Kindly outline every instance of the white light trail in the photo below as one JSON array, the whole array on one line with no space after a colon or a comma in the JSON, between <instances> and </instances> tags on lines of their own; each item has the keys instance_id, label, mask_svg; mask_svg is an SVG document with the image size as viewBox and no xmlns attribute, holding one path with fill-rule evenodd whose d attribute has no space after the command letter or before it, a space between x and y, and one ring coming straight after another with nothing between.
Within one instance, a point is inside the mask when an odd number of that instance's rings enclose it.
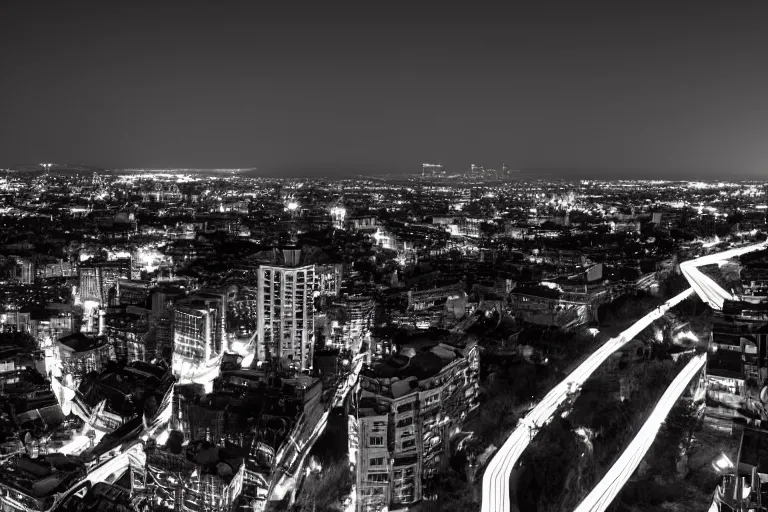
<instances>
[{"instance_id":1,"label":"white light trail","mask_svg":"<svg viewBox=\"0 0 768 512\"><path fill-rule=\"evenodd\" d=\"M575 512L602 512L607 508L640 463L655 439L659 429L672 407L693 377L706 364L706 353L693 359L671 384L638 434L619 459L609 471L603 479L579 506ZM697 267L716 263L754 251L765 249L768 243L763 242L701 257L691 261L683 262L680 267L683 274L701 299L706 302L714 309L721 310L725 300L735 300L731 293L727 292L710 278L699 271ZM684 337L698 339L689 331L681 334Z\"/></svg>"},{"instance_id":2,"label":"white light trail","mask_svg":"<svg viewBox=\"0 0 768 512\"><path fill-rule=\"evenodd\" d=\"M684 332L681 332L675 335L675 341L679 341L686 340L694 342L698 342L699 341L698 337L690 330L688 330Z\"/></svg>"},{"instance_id":3,"label":"white light trail","mask_svg":"<svg viewBox=\"0 0 768 512\"><path fill-rule=\"evenodd\" d=\"M604 477L576 509L575 512L603 512L608 507L637 468L654 441L661 426L674 405L686 389L691 381L703 367L706 362L706 354L701 354L692 359L673 381L662 396L646 422L618 460L609 470Z\"/></svg>"},{"instance_id":4,"label":"white light trail","mask_svg":"<svg viewBox=\"0 0 768 512\"><path fill-rule=\"evenodd\" d=\"M343 405L347 395L354 387L359 377L364 358L364 353L357 356L353 364L352 370L345 380L337 389L332 402L332 406L326 409L317 423L310 433L297 439L293 438L294 434L301 432L301 426L297 424L293 427L291 437L280 448L275 457L275 461L269 493L271 499L277 498L282 499L295 485L303 467L304 462L316 440L321 436L327 425L329 415L332 409ZM305 419L303 415L300 422Z\"/></svg>"},{"instance_id":5,"label":"white light trail","mask_svg":"<svg viewBox=\"0 0 768 512\"><path fill-rule=\"evenodd\" d=\"M609 340L592 354L564 380L557 385L530 411L497 452L488 465L483 476L482 512L510 512L509 479L514 466L539 429L531 430L530 425L544 426L552 417L559 406L567 399L572 387L582 385L610 355L633 339L644 329L653 322L664 315L668 309L678 304L693 294L693 289L688 289L647 314L618 336Z\"/></svg>"},{"instance_id":6,"label":"white light trail","mask_svg":"<svg viewBox=\"0 0 768 512\"><path fill-rule=\"evenodd\" d=\"M695 260L687 261L680 264L680 269L692 287L703 301L709 304L714 309L721 311L725 300L735 300L732 294L726 291L697 268L704 265L713 264L751 252L764 249L768 246L768 242L758 243L700 257Z\"/></svg>"}]
</instances>

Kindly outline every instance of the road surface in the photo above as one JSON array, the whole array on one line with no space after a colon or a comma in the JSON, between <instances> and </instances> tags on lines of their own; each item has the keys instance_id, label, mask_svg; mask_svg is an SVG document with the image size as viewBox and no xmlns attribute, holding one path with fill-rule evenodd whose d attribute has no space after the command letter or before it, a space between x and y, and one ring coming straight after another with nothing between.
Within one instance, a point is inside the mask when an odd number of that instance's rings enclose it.
<instances>
[{"instance_id":1,"label":"road surface","mask_svg":"<svg viewBox=\"0 0 768 512\"><path fill-rule=\"evenodd\" d=\"M268 496L270 500L281 500L295 489L296 483L300 481L300 473L303 469L305 460L315 442L322 434L327 426L329 414L333 408L343 405L347 395L356 386L363 364L365 354L361 354L353 361L351 371L337 389L330 407L324 410L316 423L312 423L307 421L293 428L289 437L282 445L276 455Z\"/></svg>"},{"instance_id":2,"label":"road surface","mask_svg":"<svg viewBox=\"0 0 768 512\"><path fill-rule=\"evenodd\" d=\"M565 379L556 386L522 419L517 427L490 461L483 475L482 512L510 512L510 476L516 463L540 427L549 422L557 409L568 397L573 385L581 386L608 357L634 338L646 327L665 314L667 310L678 304L693 294L693 289L689 289L674 297L644 316L618 336L609 340L594 352Z\"/></svg>"},{"instance_id":3,"label":"road surface","mask_svg":"<svg viewBox=\"0 0 768 512\"><path fill-rule=\"evenodd\" d=\"M607 508L636 469L653 443L660 427L690 381L706 363L706 353L693 359L669 386L657 405L635 438L601 481L577 508L575 512L602 512ZM705 256L691 261L683 262L680 266L685 277L702 300L716 310L721 310L725 300L735 300L733 296L700 271L696 267L712 264L742 255L746 253L766 248L766 242L741 247L726 251Z\"/></svg>"},{"instance_id":4,"label":"road surface","mask_svg":"<svg viewBox=\"0 0 768 512\"><path fill-rule=\"evenodd\" d=\"M507 512L511 510L509 491L509 478L514 466L540 427L548 423L559 405L565 401L573 384L581 385L610 355L636 336L640 332L672 307L691 295L695 291L702 299L716 309L721 309L724 300L732 296L699 271L695 267L714 263L750 252L766 248L767 242L740 247L722 252L704 256L681 264L681 270L692 287L673 298L643 317L618 336L605 343L563 381L553 388L536 407L531 410L497 452L488 465L483 476L482 512Z\"/></svg>"},{"instance_id":5,"label":"road surface","mask_svg":"<svg viewBox=\"0 0 768 512\"><path fill-rule=\"evenodd\" d=\"M708 255L689 261L684 262L680 264L680 269L692 287L703 301L707 303L715 310L722 310L723 304L725 300L735 300L732 294L721 287L710 278L699 271L697 267L713 264L751 252L767 248L768 243L764 242L757 244L753 244L721 252Z\"/></svg>"},{"instance_id":6,"label":"road surface","mask_svg":"<svg viewBox=\"0 0 768 512\"><path fill-rule=\"evenodd\" d=\"M692 359L673 381L662 396L646 422L621 456L587 497L580 503L574 512L604 512L635 471L652 445L661 426L674 405L686 389L693 378L699 373L706 363L706 354L700 354Z\"/></svg>"}]
</instances>

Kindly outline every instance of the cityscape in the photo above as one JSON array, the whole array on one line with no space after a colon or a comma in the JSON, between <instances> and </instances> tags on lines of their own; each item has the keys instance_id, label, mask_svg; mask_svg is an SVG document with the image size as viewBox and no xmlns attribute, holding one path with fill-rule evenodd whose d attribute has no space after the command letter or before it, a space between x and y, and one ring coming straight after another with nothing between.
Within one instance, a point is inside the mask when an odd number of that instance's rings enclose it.
<instances>
[{"instance_id":1,"label":"cityscape","mask_svg":"<svg viewBox=\"0 0 768 512\"><path fill-rule=\"evenodd\" d=\"M763 461L768 380L768 186L759 182L529 180L475 166L461 173L428 162L410 176L340 180L262 178L240 170L105 170L46 163L2 172L2 360L3 436L0 487L4 511L147 510L156 511L317 510L360 511L411 510L644 510L674 504L705 510L760 510L768 474Z\"/></svg>"},{"instance_id":2,"label":"cityscape","mask_svg":"<svg viewBox=\"0 0 768 512\"><path fill-rule=\"evenodd\" d=\"M0 4L0 252L0 512L768 512L768 105L765 101L768 2L429 2L69 1L30 0Z\"/></svg>"}]
</instances>

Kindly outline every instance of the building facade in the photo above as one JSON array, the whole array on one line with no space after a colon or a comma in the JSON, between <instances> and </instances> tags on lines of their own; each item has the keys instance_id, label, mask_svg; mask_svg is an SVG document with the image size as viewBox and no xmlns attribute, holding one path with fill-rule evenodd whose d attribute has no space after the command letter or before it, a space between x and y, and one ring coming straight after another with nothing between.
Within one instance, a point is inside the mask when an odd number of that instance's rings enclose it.
<instances>
[{"instance_id":1,"label":"building facade","mask_svg":"<svg viewBox=\"0 0 768 512\"><path fill-rule=\"evenodd\" d=\"M260 314L258 318L257 349L257 359L263 361L276 357L291 361L302 370L311 368L314 339L314 299L315 269L314 265L296 267L268 266L259 267L258 280L258 306Z\"/></svg>"},{"instance_id":2,"label":"building facade","mask_svg":"<svg viewBox=\"0 0 768 512\"><path fill-rule=\"evenodd\" d=\"M117 297L118 281L121 279L128 279L130 272L130 260L119 260L117 261L80 266L79 271L79 297L82 302L91 301L96 302L99 306L104 306L117 303Z\"/></svg>"},{"instance_id":3,"label":"building facade","mask_svg":"<svg viewBox=\"0 0 768 512\"><path fill-rule=\"evenodd\" d=\"M450 438L459 432L467 414L477 406L479 359L478 347L474 341L463 345L440 343L429 351L411 356L405 365L394 358L373 368L368 368L361 374L359 404L356 421L359 444L356 465L357 512L368 512L406 508L432 494L431 485L441 465L447 462ZM408 367L420 376L408 375Z\"/></svg>"},{"instance_id":4,"label":"building facade","mask_svg":"<svg viewBox=\"0 0 768 512\"><path fill-rule=\"evenodd\" d=\"M174 376L181 380L186 379L194 380L197 375L206 372L206 369L214 363L219 355L214 346L215 331L218 320L217 309L210 307L203 303L185 301L185 304L177 304L173 310L173 344L172 367Z\"/></svg>"}]
</instances>

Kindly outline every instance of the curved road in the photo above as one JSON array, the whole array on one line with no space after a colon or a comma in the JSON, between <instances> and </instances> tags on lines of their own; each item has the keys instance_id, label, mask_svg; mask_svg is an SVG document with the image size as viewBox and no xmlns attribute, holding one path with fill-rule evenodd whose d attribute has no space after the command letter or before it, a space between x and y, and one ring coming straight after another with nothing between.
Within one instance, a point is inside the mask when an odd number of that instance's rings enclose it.
<instances>
[{"instance_id":1,"label":"curved road","mask_svg":"<svg viewBox=\"0 0 768 512\"><path fill-rule=\"evenodd\" d=\"M734 300L732 294L722 288L710 278L696 268L705 265L714 264L750 252L767 248L768 243L764 242L763 243L748 245L725 251L708 255L689 261L684 262L680 264L680 269L692 287L703 301L707 303L715 310L722 310L723 305L725 300Z\"/></svg>"},{"instance_id":2,"label":"curved road","mask_svg":"<svg viewBox=\"0 0 768 512\"><path fill-rule=\"evenodd\" d=\"M659 429L674 405L683 393L691 379L702 369L706 362L706 353L693 359L681 372L669 386L649 417L641 429L621 456L592 491L577 508L575 512L603 512L612 502L637 468L654 441ZM736 299L696 267L716 263L753 251L765 248L766 242L742 247L723 252L705 256L692 261L684 262L680 265L682 272L697 294L714 309L721 310L725 300Z\"/></svg>"},{"instance_id":3,"label":"curved road","mask_svg":"<svg viewBox=\"0 0 768 512\"><path fill-rule=\"evenodd\" d=\"M608 507L637 468L654 441L661 426L674 405L686 389L693 378L699 373L706 363L706 354L700 354L692 359L673 381L669 386L638 433L621 456L587 497L580 503L574 512L602 512Z\"/></svg>"},{"instance_id":4,"label":"curved road","mask_svg":"<svg viewBox=\"0 0 768 512\"><path fill-rule=\"evenodd\" d=\"M566 400L573 384L581 385L610 355L633 338L654 321L664 315L666 311L688 297L695 291L702 299L714 308L721 309L724 300L732 296L695 268L738 256L745 253L766 248L768 242L740 247L722 252L704 256L695 260L684 262L679 266L692 287L643 317L617 337L611 339L598 349L563 381L556 385L528 415L524 418L497 452L488 465L483 476L482 512L511 512L509 480L514 466L540 427L549 422L557 407Z\"/></svg>"},{"instance_id":5,"label":"curved road","mask_svg":"<svg viewBox=\"0 0 768 512\"><path fill-rule=\"evenodd\" d=\"M549 421L557 409L567 398L574 385L581 386L608 357L634 338L650 324L665 314L667 310L678 304L693 294L693 289L688 289L647 314L615 338L610 339L592 354L564 380L554 387L522 420L489 463L483 476L482 512L507 512L511 510L509 490L510 475L515 464L529 444L538 429Z\"/></svg>"}]
</instances>

